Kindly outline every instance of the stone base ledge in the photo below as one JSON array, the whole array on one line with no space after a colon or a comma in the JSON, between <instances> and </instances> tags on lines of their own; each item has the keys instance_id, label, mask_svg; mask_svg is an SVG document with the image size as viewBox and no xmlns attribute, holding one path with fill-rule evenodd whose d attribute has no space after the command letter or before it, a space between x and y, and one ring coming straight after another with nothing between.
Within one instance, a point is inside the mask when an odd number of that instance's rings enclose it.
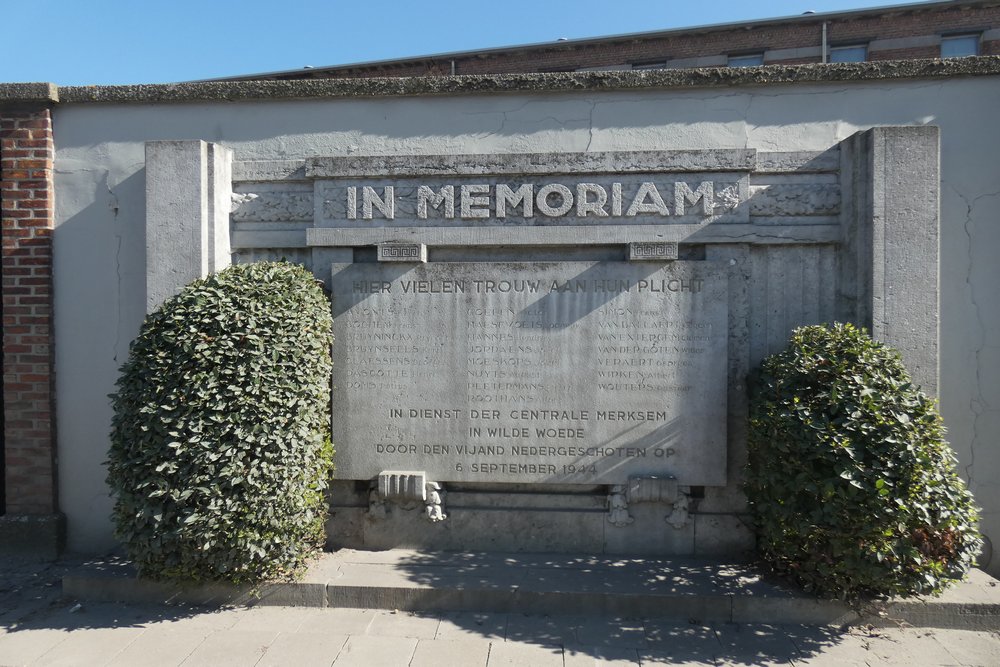
<instances>
[{"instance_id":1,"label":"stone base ledge","mask_svg":"<svg viewBox=\"0 0 1000 667\"><path fill-rule=\"evenodd\" d=\"M40 560L55 560L63 550L65 541L65 516L60 513L46 515L25 515L9 514L0 516L0 557L36 558Z\"/></svg>"},{"instance_id":2,"label":"stone base ledge","mask_svg":"<svg viewBox=\"0 0 1000 667\"><path fill-rule=\"evenodd\" d=\"M845 626L857 623L1000 631L1000 588L997 581L977 569L940 597L890 601L858 609L837 601L818 600L763 578L750 565L705 559L624 557L578 555L421 552L402 550L375 552L343 549L316 559L300 581L240 587L217 584L201 585L151 581L138 578L130 564L114 560L94 561L63 577L64 595L91 601L144 602L213 605L263 605L389 609L424 612L476 611L480 612L570 614L660 618L683 621Z\"/></svg>"}]
</instances>

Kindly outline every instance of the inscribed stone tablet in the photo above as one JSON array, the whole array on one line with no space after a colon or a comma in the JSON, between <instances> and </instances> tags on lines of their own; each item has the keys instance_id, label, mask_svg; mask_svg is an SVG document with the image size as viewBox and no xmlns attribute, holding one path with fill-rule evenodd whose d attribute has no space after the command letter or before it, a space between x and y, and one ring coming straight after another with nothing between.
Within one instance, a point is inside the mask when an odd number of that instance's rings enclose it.
<instances>
[{"instance_id":1,"label":"inscribed stone tablet","mask_svg":"<svg viewBox=\"0 0 1000 667\"><path fill-rule=\"evenodd\" d=\"M725 485L728 305L727 270L712 262L630 263L618 262L367 264L333 265L332 288L335 320L333 430L340 479L372 479L382 470L422 470L433 481L600 483L623 483L632 475L672 475L689 485Z\"/></svg>"}]
</instances>

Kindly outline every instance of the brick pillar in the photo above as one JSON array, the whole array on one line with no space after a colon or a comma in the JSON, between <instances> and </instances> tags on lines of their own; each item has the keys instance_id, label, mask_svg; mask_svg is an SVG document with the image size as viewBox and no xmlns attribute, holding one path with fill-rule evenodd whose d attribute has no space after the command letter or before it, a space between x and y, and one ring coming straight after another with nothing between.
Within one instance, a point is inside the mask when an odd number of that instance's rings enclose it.
<instances>
[{"instance_id":1,"label":"brick pillar","mask_svg":"<svg viewBox=\"0 0 1000 667\"><path fill-rule=\"evenodd\" d=\"M54 227L53 146L51 103L55 101L54 86L26 84L11 93L0 89L0 219L2 226L3 387L4 515L0 519L0 553L18 553L52 557L61 549L63 522L58 510L54 417L54 384L52 274L52 236Z\"/></svg>"}]
</instances>

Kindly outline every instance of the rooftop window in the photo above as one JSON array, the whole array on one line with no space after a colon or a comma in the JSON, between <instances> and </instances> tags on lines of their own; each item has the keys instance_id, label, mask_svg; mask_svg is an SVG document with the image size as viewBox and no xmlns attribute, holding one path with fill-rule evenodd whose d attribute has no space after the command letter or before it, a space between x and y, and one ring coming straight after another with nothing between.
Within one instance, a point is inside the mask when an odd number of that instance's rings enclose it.
<instances>
[{"instance_id":1,"label":"rooftop window","mask_svg":"<svg viewBox=\"0 0 1000 667\"><path fill-rule=\"evenodd\" d=\"M862 44L860 45L850 45L831 47L829 53L829 62L863 62L867 60L867 45Z\"/></svg>"},{"instance_id":2,"label":"rooftop window","mask_svg":"<svg viewBox=\"0 0 1000 667\"><path fill-rule=\"evenodd\" d=\"M634 70L666 69L667 65L667 60L661 60L663 61L651 62L633 63L632 68Z\"/></svg>"},{"instance_id":3,"label":"rooftop window","mask_svg":"<svg viewBox=\"0 0 1000 667\"><path fill-rule=\"evenodd\" d=\"M940 58L953 58L979 55L980 34L971 34L943 36L941 40L940 51Z\"/></svg>"},{"instance_id":4,"label":"rooftop window","mask_svg":"<svg viewBox=\"0 0 1000 667\"><path fill-rule=\"evenodd\" d=\"M759 66L764 64L764 58L763 53L757 53L755 54L750 54L730 56L729 55L727 63L729 67L746 67Z\"/></svg>"}]
</instances>

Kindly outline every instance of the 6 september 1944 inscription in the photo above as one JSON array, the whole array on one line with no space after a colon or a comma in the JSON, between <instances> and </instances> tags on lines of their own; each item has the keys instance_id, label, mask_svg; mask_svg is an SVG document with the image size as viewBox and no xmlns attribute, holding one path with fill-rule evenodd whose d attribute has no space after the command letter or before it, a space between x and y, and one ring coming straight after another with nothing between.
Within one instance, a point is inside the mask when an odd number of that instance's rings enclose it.
<instances>
[{"instance_id":1,"label":"6 september 1944 inscription","mask_svg":"<svg viewBox=\"0 0 1000 667\"><path fill-rule=\"evenodd\" d=\"M369 480L385 469L423 470L436 481L599 483L623 483L634 475L671 475L690 485L725 485L728 309L728 273L714 262L629 262L341 264L333 266L332 287L335 320L333 425L340 477Z\"/></svg>"}]
</instances>

